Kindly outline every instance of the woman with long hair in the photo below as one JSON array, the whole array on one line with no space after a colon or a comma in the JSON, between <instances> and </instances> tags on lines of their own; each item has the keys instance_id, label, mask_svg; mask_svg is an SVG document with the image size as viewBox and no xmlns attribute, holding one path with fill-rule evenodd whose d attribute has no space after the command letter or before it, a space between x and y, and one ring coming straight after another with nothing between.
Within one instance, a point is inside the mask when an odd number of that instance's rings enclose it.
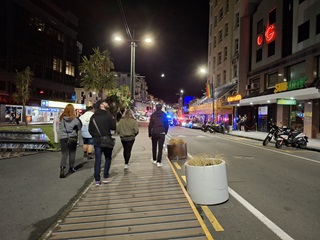
<instances>
[{"instance_id":1,"label":"woman with long hair","mask_svg":"<svg viewBox=\"0 0 320 240\"><path fill-rule=\"evenodd\" d=\"M132 148L135 140L136 135L139 133L138 123L137 122L134 118L131 110L127 109L124 114L122 118L119 122L117 128L117 132L120 136L121 142L123 146L123 155L125 163L124 168L124 169L128 169L129 167L129 162L131 155Z\"/></svg>"},{"instance_id":2,"label":"woman with long hair","mask_svg":"<svg viewBox=\"0 0 320 240\"><path fill-rule=\"evenodd\" d=\"M60 171L60 178L65 178L65 170L67 163L69 157L69 172L72 173L76 172L75 167L74 169L76 152L78 137L78 132L82 126L81 121L77 118L75 114L75 110L73 104L67 104L64 109L63 113L61 114L59 119L60 121L59 129L60 131L60 141L62 157L61 156Z\"/></svg>"}]
</instances>

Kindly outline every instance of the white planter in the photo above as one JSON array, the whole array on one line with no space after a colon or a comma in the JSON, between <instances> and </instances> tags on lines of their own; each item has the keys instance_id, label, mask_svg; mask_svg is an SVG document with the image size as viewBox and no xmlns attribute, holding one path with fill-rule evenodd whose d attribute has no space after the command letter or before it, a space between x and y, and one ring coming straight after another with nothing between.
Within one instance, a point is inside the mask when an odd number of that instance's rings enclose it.
<instances>
[{"instance_id":1,"label":"white planter","mask_svg":"<svg viewBox=\"0 0 320 240\"><path fill-rule=\"evenodd\" d=\"M222 160L222 163L218 165L206 166L191 166L186 163L186 171L187 191L193 201L198 204L209 205L223 203L229 199L228 184L227 177L226 164L224 160Z\"/></svg>"}]
</instances>

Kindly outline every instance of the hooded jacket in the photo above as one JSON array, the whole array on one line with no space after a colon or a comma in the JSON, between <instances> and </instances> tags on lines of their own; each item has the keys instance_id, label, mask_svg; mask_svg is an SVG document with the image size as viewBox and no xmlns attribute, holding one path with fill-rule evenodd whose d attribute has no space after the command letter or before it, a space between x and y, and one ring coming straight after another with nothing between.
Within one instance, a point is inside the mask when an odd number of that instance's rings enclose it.
<instances>
[{"instance_id":1,"label":"hooded jacket","mask_svg":"<svg viewBox=\"0 0 320 240\"><path fill-rule=\"evenodd\" d=\"M105 110L99 109L95 111L95 112L90 119L89 126L89 132L93 138L94 143L100 143L101 141L100 137L103 136L111 136L111 130L116 130L116 121L112 115L107 111ZM98 127L101 134L101 136L99 133L94 123L93 124L93 119L94 119Z\"/></svg>"},{"instance_id":2,"label":"hooded jacket","mask_svg":"<svg viewBox=\"0 0 320 240\"><path fill-rule=\"evenodd\" d=\"M149 137L151 137L160 134L167 134L169 127L167 116L162 110L157 110L151 115L149 124L148 129Z\"/></svg>"},{"instance_id":3,"label":"hooded jacket","mask_svg":"<svg viewBox=\"0 0 320 240\"><path fill-rule=\"evenodd\" d=\"M89 132L89 125L90 119L94 113L95 112L89 111L86 112L81 116L78 118L80 119L82 123L81 134L83 138L92 138L91 134Z\"/></svg>"},{"instance_id":4,"label":"hooded jacket","mask_svg":"<svg viewBox=\"0 0 320 240\"><path fill-rule=\"evenodd\" d=\"M60 135L60 139L65 139L70 137L73 138L77 138L78 136L78 132L81 128L82 126L81 121L77 118L72 119L69 117L65 116L62 120L59 125Z\"/></svg>"},{"instance_id":5,"label":"hooded jacket","mask_svg":"<svg viewBox=\"0 0 320 240\"><path fill-rule=\"evenodd\" d=\"M135 136L139 133L139 129L138 125L137 120L136 120L132 118L127 119L123 118L119 121L117 128L117 132L122 140L130 141L135 139Z\"/></svg>"}]
</instances>

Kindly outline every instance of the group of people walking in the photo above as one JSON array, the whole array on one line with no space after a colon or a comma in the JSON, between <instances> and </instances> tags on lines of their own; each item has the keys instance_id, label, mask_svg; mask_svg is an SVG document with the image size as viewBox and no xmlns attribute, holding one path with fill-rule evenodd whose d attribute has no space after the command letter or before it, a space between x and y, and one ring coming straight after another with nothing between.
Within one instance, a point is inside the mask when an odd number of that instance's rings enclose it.
<instances>
[{"instance_id":1,"label":"group of people walking","mask_svg":"<svg viewBox=\"0 0 320 240\"><path fill-rule=\"evenodd\" d=\"M94 178L97 186L103 183L111 183L112 179L109 174L111 163L113 147L109 146L105 147L102 143L102 137L109 136L111 140L112 132L116 132L119 136L123 147L124 169L128 169L131 156L131 152L135 141L135 137L139 134L139 129L137 121L134 117L131 110L127 108L117 125L115 117L109 112L109 103L105 100L98 100L95 104L95 109L91 106L87 108L86 112L80 117L76 117L75 110L73 104L67 104L59 118L60 122L59 128L60 132L61 157L60 168L60 178L64 178L66 174L76 172L75 162L76 156L76 151L78 143L78 134L80 131L83 141L83 156L89 160L94 158ZM165 139L169 126L166 115L162 110L162 105L157 103L155 112L151 115L148 130L148 134L152 142L152 156L151 161L159 167L161 167L162 152ZM103 178L101 178L101 172L102 154L105 158L105 162L103 172ZM70 169L66 172L67 164ZM67 163L69 158L69 165Z\"/></svg>"}]
</instances>

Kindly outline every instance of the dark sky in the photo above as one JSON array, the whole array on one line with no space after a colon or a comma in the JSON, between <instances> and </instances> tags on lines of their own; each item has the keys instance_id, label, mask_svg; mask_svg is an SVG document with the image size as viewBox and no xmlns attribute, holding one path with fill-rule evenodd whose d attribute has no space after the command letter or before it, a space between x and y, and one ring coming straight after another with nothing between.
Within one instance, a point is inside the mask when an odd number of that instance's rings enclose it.
<instances>
[{"instance_id":1,"label":"dark sky","mask_svg":"<svg viewBox=\"0 0 320 240\"><path fill-rule=\"evenodd\" d=\"M208 37L209 7L209 1L203 0L198 1L188 0L121 0L127 23L137 42L136 55L136 73L145 76L149 93L169 103L174 103L178 101L180 89L184 89L184 96L202 97L202 91L205 87L205 76L200 76L197 72L200 65L206 65L207 61ZM102 51L106 49L110 51L115 67L115 71L130 72L130 42L125 42L120 46L111 39L115 33L120 33L128 39L122 19L117 0L54 0L53 2L65 10L71 10L79 19L79 26L78 39L83 45L83 53L87 55L92 54L92 48L99 47ZM154 41L152 46L145 46L137 41L142 39L149 32ZM165 73L165 78L161 78L161 73Z\"/></svg>"}]
</instances>

